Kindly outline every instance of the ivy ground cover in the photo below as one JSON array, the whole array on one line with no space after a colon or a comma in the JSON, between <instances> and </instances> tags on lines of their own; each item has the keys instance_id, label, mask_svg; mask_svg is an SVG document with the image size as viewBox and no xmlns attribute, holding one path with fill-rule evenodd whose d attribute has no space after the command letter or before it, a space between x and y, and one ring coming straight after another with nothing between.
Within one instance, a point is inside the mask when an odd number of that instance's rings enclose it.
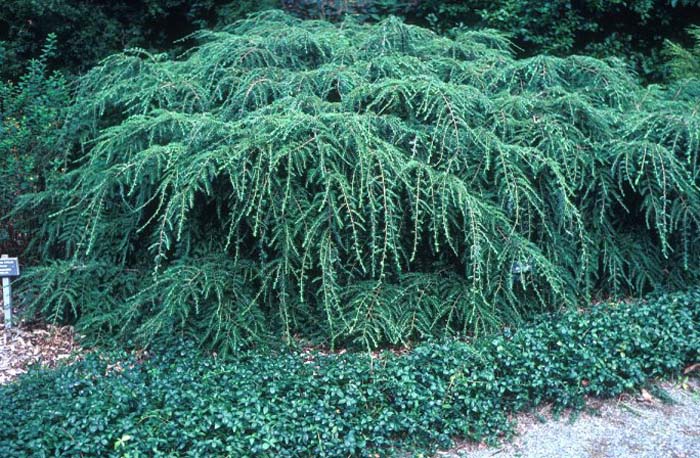
<instances>
[{"instance_id":1,"label":"ivy ground cover","mask_svg":"<svg viewBox=\"0 0 700 458\"><path fill-rule=\"evenodd\" d=\"M141 362L125 354L94 353L83 360L57 370L36 370L13 384L0 387L0 456L6 457L81 456L148 457L156 456L305 457L362 457L395 456L400 452L427 453L439 447L449 447L455 437L487 442L502 439L511 431L510 415L550 401L558 408L582 408L585 395L611 396L642 386L652 377L671 376L700 358L700 291L695 290L631 303L598 305L586 311L544 316L518 331L506 331L468 343L457 341L425 343L400 356L387 352L376 358L367 353L330 354L282 351L275 353L251 350L226 359L199 354L194 346L183 344Z\"/></svg>"}]
</instances>

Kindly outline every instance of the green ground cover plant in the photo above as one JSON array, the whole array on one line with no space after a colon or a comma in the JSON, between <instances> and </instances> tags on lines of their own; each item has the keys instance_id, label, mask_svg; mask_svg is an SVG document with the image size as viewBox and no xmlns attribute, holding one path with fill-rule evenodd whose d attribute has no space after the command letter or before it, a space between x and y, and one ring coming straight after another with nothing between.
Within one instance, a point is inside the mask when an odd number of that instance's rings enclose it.
<instances>
[{"instance_id":1,"label":"green ground cover plant","mask_svg":"<svg viewBox=\"0 0 700 458\"><path fill-rule=\"evenodd\" d=\"M699 177L700 114L696 79L681 80L670 88L640 86L623 62L579 56L514 59L508 41L493 31L463 31L452 40L393 18L374 24L303 21L274 10L242 21L222 31L197 33L198 46L179 59L137 51L111 56L81 79L63 131L69 165L45 191L23 197L18 211L37 215L44 256L41 266L26 272L20 294L28 313L77 323L81 333L146 343L176 335L187 336L222 352L298 335L328 343L371 348L432 337L479 334L545 310L584 303L602 295L640 294L656 288L692 285L700 270L700 202Z\"/></svg>"},{"instance_id":2,"label":"green ground cover plant","mask_svg":"<svg viewBox=\"0 0 700 458\"><path fill-rule=\"evenodd\" d=\"M700 358L700 289L628 303L605 303L584 310L544 316L518 330L507 330L466 343L455 340L422 344L401 355L385 352L375 358L367 353L326 354L316 351L243 352L228 359L203 355L193 345L183 345L156 352L143 362L124 353L109 354L96 352L75 363L53 370L36 369L0 390L0 456L7 458L56 456L149 457L389 457L406 451L416 456L449 446L456 437L489 442L506 438L511 431L510 414L530 409L544 402L553 402L555 410L583 408L585 395L608 397L644 386L650 378L672 376Z\"/></svg>"}]
</instances>

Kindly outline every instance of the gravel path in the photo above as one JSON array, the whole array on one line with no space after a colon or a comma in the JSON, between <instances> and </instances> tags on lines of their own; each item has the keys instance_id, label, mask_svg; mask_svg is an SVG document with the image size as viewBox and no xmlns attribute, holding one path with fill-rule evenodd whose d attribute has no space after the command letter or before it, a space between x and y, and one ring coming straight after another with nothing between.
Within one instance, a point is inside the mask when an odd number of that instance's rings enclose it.
<instances>
[{"instance_id":1,"label":"gravel path","mask_svg":"<svg viewBox=\"0 0 700 458\"><path fill-rule=\"evenodd\" d=\"M696 379L684 387L675 386L667 383L660 385L676 403L672 404L663 403L645 393L637 397L629 397L601 402L592 401L588 404L599 410L599 415L582 414L572 423L568 415L564 415L558 420L539 421L532 415L518 416L518 435L513 441L500 448L480 448L473 445L466 445L450 451L437 453L436 458L654 458L700 458L700 387ZM545 411L540 410L538 414L548 416Z\"/></svg>"}]
</instances>

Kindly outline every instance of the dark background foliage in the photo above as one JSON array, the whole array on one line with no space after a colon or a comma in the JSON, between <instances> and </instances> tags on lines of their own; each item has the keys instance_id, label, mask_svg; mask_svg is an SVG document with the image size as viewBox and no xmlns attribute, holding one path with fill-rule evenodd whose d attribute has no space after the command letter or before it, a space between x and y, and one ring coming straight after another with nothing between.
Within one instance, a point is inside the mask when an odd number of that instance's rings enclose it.
<instances>
[{"instance_id":1,"label":"dark background foliage","mask_svg":"<svg viewBox=\"0 0 700 458\"><path fill-rule=\"evenodd\" d=\"M633 62L642 77L649 81L660 81L668 75L660 52L665 39L688 43L684 30L689 26L700 22L700 3L696 0L529 0L467 0L463 1L447 0L430 1L420 0L160 0L111 1L95 0L6 0L0 10L0 79L15 79L22 74L27 59L38 57L42 44L50 32L57 35L58 50L51 64L65 73L83 72L103 57L132 46L161 51L182 49L173 42L198 29L232 22L250 13L270 8L284 8L301 17L337 20L349 14L363 20L376 21L388 15L402 16L410 22L444 32L455 27L489 27L508 32L524 56L545 52L560 55L579 53L601 56L622 56Z\"/></svg>"},{"instance_id":2,"label":"dark background foliage","mask_svg":"<svg viewBox=\"0 0 700 458\"><path fill-rule=\"evenodd\" d=\"M492 27L508 33L525 56L543 53L559 55L578 54L625 57L632 62L641 76L648 81L660 81L667 77L661 50L665 39L685 40L684 29L700 21L700 3L696 0L529 0L440 0L436 1L404 0L323 0L284 0L285 7L304 17L317 17L337 19L348 13L367 20L374 20L388 14L403 16L410 22L444 32L456 27Z\"/></svg>"},{"instance_id":3,"label":"dark background foliage","mask_svg":"<svg viewBox=\"0 0 700 458\"><path fill-rule=\"evenodd\" d=\"M23 73L16 82L0 80L0 252L11 255L30 254L25 250L30 241L29 236L35 228L27 214L18 214L10 220L1 218L10 213L20 195L43 190L53 171L63 167L59 151L56 147L70 97L68 84L60 73L50 73L47 68L49 59L56 54L56 35L50 35L43 46L39 58L27 63Z\"/></svg>"},{"instance_id":4,"label":"dark background foliage","mask_svg":"<svg viewBox=\"0 0 700 458\"><path fill-rule=\"evenodd\" d=\"M684 1L658 0L588 0L580 1L558 0L536 0L532 1L506 0L489 1L472 0L467 2L457 1L429 2L433 21L443 27L447 26L480 24L509 32L524 54L531 55L543 52L561 55L574 53L601 56L623 56L634 63L641 76L648 80L658 81L666 76L660 52L664 39L681 39L684 29L700 20L700 3L694 0ZM463 21L466 12L477 13L473 23Z\"/></svg>"},{"instance_id":5,"label":"dark background foliage","mask_svg":"<svg viewBox=\"0 0 700 458\"><path fill-rule=\"evenodd\" d=\"M126 48L141 47L153 50L164 50L173 49L175 41L201 28L213 26L220 22L228 22L242 17L251 12L277 5L275 0L245 0L241 1L209 0L124 0L109 1L100 0L4 0L0 12L0 79L15 78L22 74L26 60L40 56L41 47L50 32L57 36L57 52L51 61L52 68L61 70L65 73L77 73L84 72L101 59L112 53L121 51Z\"/></svg>"}]
</instances>

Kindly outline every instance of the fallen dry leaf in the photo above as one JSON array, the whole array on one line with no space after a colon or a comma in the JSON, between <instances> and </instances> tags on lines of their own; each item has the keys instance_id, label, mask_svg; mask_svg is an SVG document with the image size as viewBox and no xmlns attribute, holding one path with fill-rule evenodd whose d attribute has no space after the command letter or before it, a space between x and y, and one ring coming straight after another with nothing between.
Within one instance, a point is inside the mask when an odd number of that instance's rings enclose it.
<instances>
[{"instance_id":1,"label":"fallen dry leaf","mask_svg":"<svg viewBox=\"0 0 700 458\"><path fill-rule=\"evenodd\" d=\"M641 389L641 397L637 398L637 401L650 403L654 401L654 397L645 389Z\"/></svg>"},{"instance_id":2,"label":"fallen dry leaf","mask_svg":"<svg viewBox=\"0 0 700 458\"><path fill-rule=\"evenodd\" d=\"M693 371L700 370L700 363L697 363L693 364L684 369L683 374L686 375Z\"/></svg>"},{"instance_id":3,"label":"fallen dry leaf","mask_svg":"<svg viewBox=\"0 0 700 458\"><path fill-rule=\"evenodd\" d=\"M72 327L68 326L38 325L31 325L21 324L9 330L5 329L4 323L0 322L0 331L2 335L0 350L0 384L9 383L21 374L25 373L27 368L33 364L38 364L48 367L53 367L60 361L69 360L71 356L79 357L87 351L75 344L75 335Z\"/></svg>"}]
</instances>

